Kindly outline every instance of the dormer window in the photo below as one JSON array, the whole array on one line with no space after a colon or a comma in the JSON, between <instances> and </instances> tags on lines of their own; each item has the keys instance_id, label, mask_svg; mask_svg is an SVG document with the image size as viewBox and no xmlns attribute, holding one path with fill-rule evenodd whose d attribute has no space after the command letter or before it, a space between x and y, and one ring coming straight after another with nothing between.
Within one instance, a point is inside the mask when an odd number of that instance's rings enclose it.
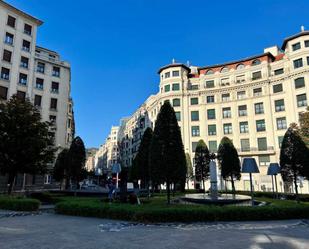
<instances>
[{"instance_id":1,"label":"dormer window","mask_svg":"<svg viewBox=\"0 0 309 249\"><path fill-rule=\"evenodd\" d=\"M221 69L221 73L225 73L229 71L228 67L224 67Z\"/></svg>"},{"instance_id":2,"label":"dormer window","mask_svg":"<svg viewBox=\"0 0 309 249\"><path fill-rule=\"evenodd\" d=\"M245 65L243 64L238 64L236 68L238 70L245 68Z\"/></svg>"},{"instance_id":3,"label":"dormer window","mask_svg":"<svg viewBox=\"0 0 309 249\"><path fill-rule=\"evenodd\" d=\"M214 71L210 69L211 70L206 71L205 75L206 73L206 75L210 75L214 74Z\"/></svg>"},{"instance_id":4,"label":"dormer window","mask_svg":"<svg viewBox=\"0 0 309 249\"><path fill-rule=\"evenodd\" d=\"M252 62L252 66L255 66L261 64L261 61L258 59L257 59Z\"/></svg>"}]
</instances>

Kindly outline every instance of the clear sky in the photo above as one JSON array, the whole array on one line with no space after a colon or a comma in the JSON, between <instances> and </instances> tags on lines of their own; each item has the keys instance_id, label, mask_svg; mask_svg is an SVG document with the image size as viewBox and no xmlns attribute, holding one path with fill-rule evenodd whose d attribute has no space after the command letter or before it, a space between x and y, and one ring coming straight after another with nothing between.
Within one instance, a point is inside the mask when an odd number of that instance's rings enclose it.
<instances>
[{"instance_id":1,"label":"clear sky","mask_svg":"<svg viewBox=\"0 0 309 249\"><path fill-rule=\"evenodd\" d=\"M158 68L171 62L174 57L177 62L185 63L189 60L192 65L202 66L225 62L255 55L263 52L263 48L274 45L281 45L284 38L299 32L301 24L309 29L309 0L251 0L225 1L189 0L90 0L86 1L76 0L5 0L9 3L37 17L45 22L39 29L38 38L38 45L57 51L61 54L63 59L70 61L72 68L72 94L74 101L74 105L77 135L81 136L87 147L98 146L103 143L112 125L118 125L120 118L131 114L146 100L149 95L158 92L159 78L157 74Z\"/></svg>"}]
</instances>

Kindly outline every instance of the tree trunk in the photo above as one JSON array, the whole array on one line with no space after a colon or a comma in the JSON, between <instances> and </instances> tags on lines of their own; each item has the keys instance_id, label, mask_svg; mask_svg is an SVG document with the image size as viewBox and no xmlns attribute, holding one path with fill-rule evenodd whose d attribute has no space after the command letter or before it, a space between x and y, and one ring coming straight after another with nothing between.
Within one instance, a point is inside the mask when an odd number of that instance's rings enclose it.
<instances>
[{"instance_id":1,"label":"tree trunk","mask_svg":"<svg viewBox=\"0 0 309 249\"><path fill-rule=\"evenodd\" d=\"M169 206L170 202L170 182L168 178L166 183L167 187L166 185L167 189L167 203Z\"/></svg>"},{"instance_id":2,"label":"tree trunk","mask_svg":"<svg viewBox=\"0 0 309 249\"><path fill-rule=\"evenodd\" d=\"M231 178L232 190L233 195L237 194L235 192L235 188L233 176L231 174Z\"/></svg>"},{"instance_id":3,"label":"tree trunk","mask_svg":"<svg viewBox=\"0 0 309 249\"><path fill-rule=\"evenodd\" d=\"M299 203L298 190L297 181L297 177L295 173L294 174L294 179L295 193L295 198L297 202L298 203Z\"/></svg>"},{"instance_id":4,"label":"tree trunk","mask_svg":"<svg viewBox=\"0 0 309 249\"><path fill-rule=\"evenodd\" d=\"M16 176L14 174L10 173L8 177L9 177L8 180L8 186L9 184L8 191L8 195L12 195L11 194L13 190L15 179Z\"/></svg>"}]
</instances>

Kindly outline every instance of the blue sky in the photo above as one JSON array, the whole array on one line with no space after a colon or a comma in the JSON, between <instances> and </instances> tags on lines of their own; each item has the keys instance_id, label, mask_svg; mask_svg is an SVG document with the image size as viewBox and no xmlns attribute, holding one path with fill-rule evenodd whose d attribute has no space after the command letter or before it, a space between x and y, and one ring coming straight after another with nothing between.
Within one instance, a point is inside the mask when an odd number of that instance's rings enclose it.
<instances>
[{"instance_id":1,"label":"blue sky","mask_svg":"<svg viewBox=\"0 0 309 249\"><path fill-rule=\"evenodd\" d=\"M173 57L178 62L185 62L189 60L193 65L204 66L238 59L261 53L266 46L281 45L284 38L300 31L300 26L303 25L309 29L309 0L292 0L220 1L192 0L188 1L178 0L91 0L87 1L73 0L7 0L7 2L39 18L45 22L39 29L38 40L38 45L57 51L61 54L63 59L70 61L72 68L72 94L75 104L75 115L77 135L81 136L87 147L98 146L103 143L112 125L117 125L121 117L130 115L151 94L157 92L159 81L157 73L158 68L171 62Z\"/></svg>"}]
</instances>

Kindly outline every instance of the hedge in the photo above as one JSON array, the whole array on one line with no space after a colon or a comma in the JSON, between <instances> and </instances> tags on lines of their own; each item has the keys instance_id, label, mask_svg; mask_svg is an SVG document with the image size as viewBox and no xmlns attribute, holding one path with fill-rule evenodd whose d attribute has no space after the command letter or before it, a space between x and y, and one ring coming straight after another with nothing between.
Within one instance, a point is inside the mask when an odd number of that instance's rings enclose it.
<instances>
[{"instance_id":1,"label":"hedge","mask_svg":"<svg viewBox=\"0 0 309 249\"><path fill-rule=\"evenodd\" d=\"M23 198L14 197L4 196L0 196L0 209L3 209L17 211L37 211L40 205L40 201L36 200L37 199Z\"/></svg>"},{"instance_id":2,"label":"hedge","mask_svg":"<svg viewBox=\"0 0 309 249\"><path fill-rule=\"evenodd\" d=\"M309 219L309 205L298 205L285 207L279 206L264 206L260 207L240 206L226 206L222 207L216 206L184 206L180 205L162 206L148 206L148 204L139 206L135 206L127 204L109 204L92 201L87 202L65 201L66 202L61 202L56 205L56 212L60 214L79 216L105 218L149 223L164 222L195 222L218 221L234 221L257 220L270 220L293 219Z\"/></svg>"}]
</instances>

